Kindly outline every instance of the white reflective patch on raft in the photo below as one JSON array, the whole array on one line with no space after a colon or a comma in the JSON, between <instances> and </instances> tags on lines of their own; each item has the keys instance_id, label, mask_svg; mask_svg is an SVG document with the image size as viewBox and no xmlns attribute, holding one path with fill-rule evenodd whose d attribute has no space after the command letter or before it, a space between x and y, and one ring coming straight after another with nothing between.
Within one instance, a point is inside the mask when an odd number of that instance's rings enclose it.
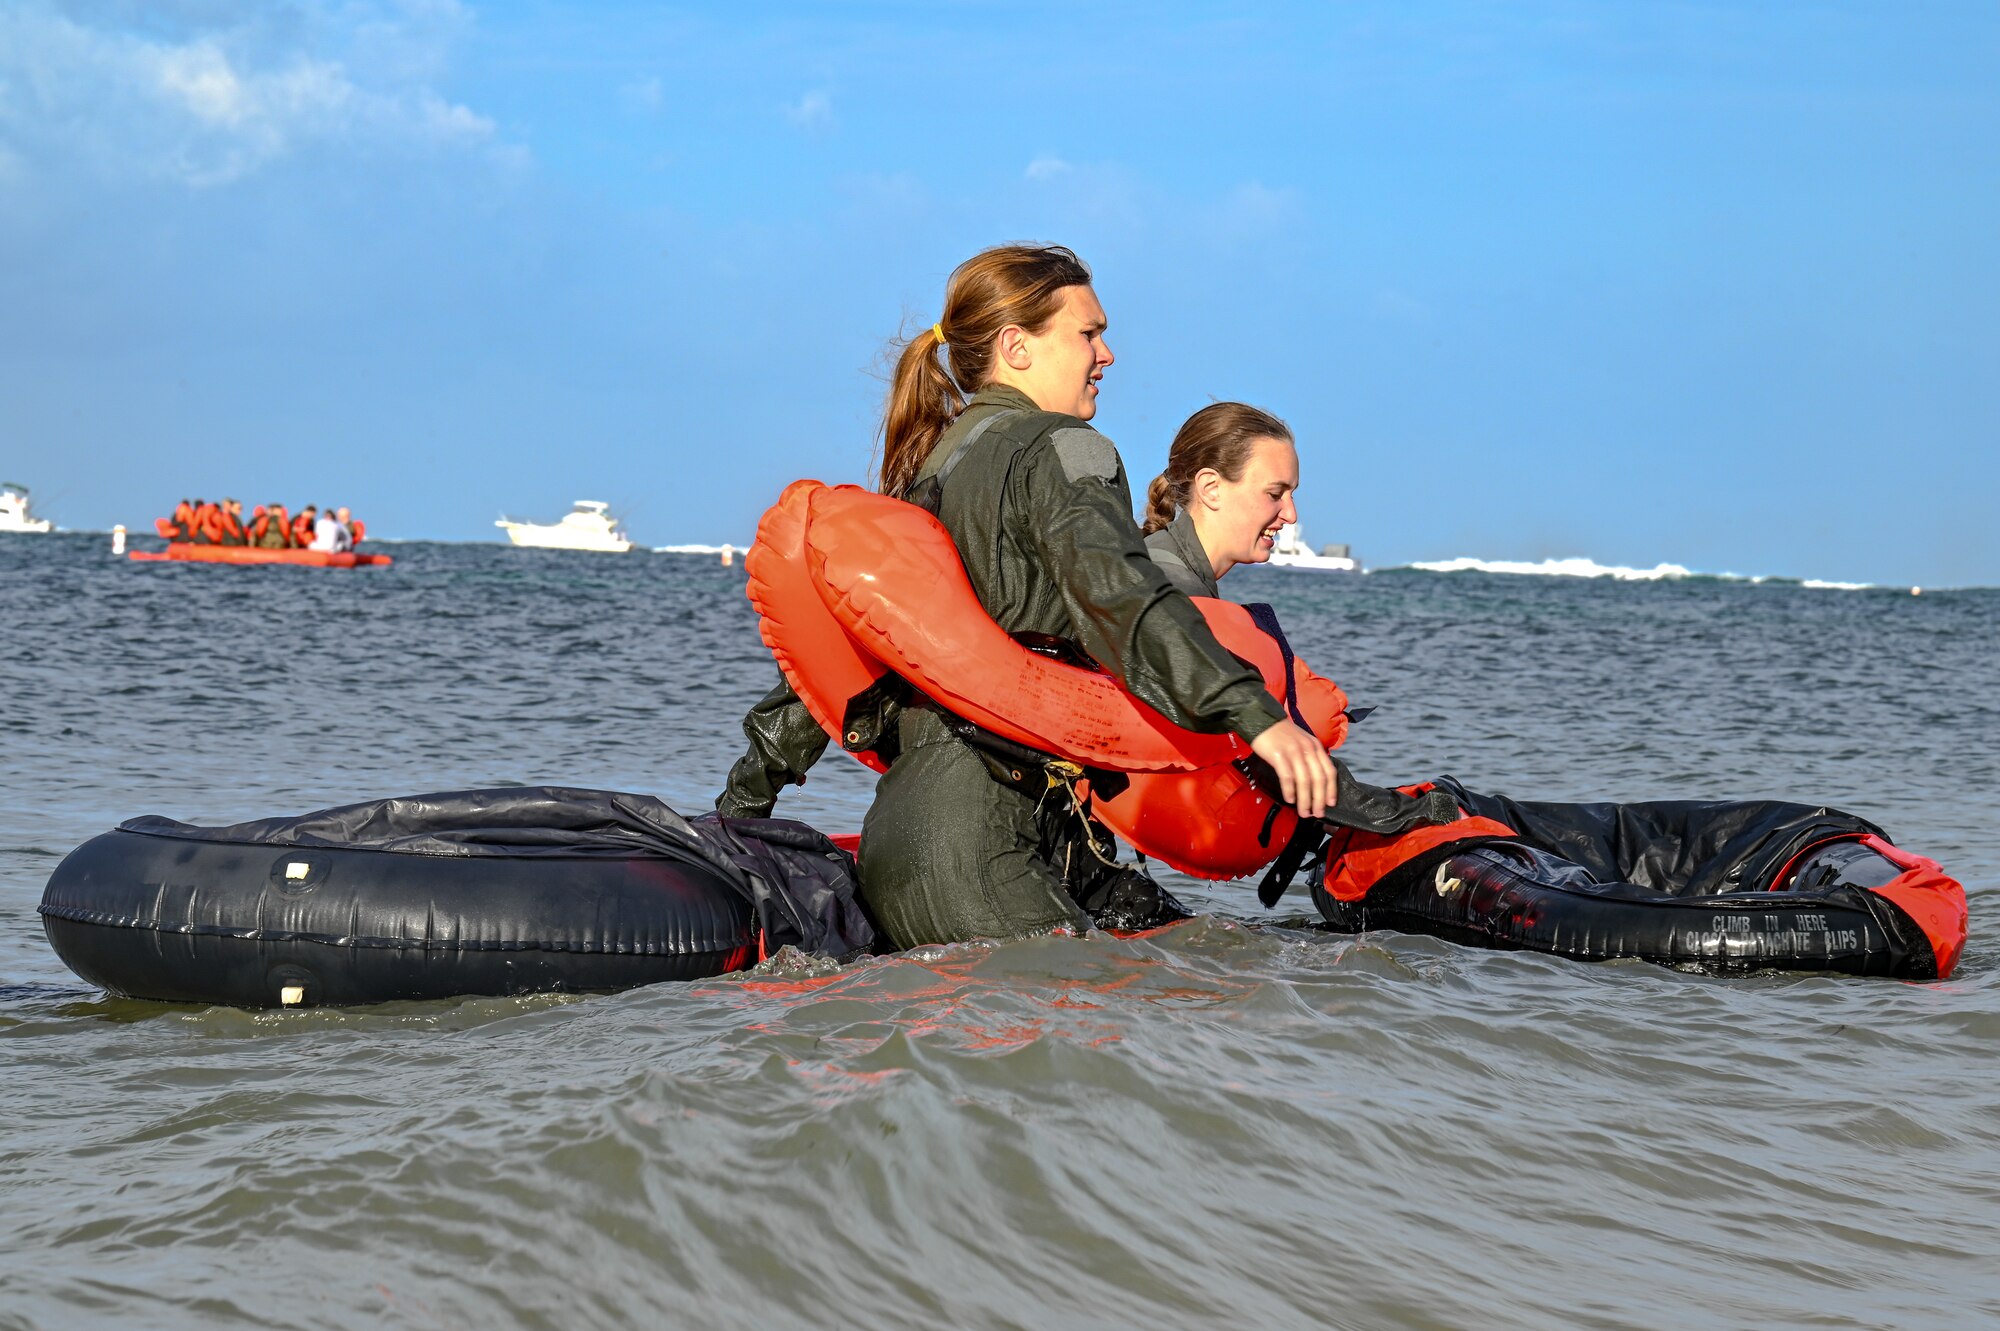
<instances>
[{"instance_id":1,"label":"white reflective patch on raft","mask_svg":"<svg viewBox=\"0 0 2000 1331\"><path fill-rule=\"evenodd\" d=\"M309 864L302 862L291 862L286 865L285 876L288 881L302 880L307 877L310 872Z\"/></svg>"},{"instance_id":2,"label":"white reflective patch on raft","mask_svg":"<svg viewBox=\"0 0 2000 1331\"><path fill-rule=\"evenodd\" d=\"M304 1002L305 992L304 985L286 985L281 988L280 993L281 1006L287 1007L300 1005Z\"/></svg>"}]
</instances>

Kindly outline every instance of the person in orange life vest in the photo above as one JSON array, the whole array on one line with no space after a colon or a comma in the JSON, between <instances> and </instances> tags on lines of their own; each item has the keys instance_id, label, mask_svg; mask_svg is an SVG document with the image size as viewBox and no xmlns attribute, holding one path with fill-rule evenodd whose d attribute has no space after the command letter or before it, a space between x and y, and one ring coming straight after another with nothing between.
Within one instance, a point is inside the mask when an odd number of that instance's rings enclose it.
<instances>
[{"instance_id":1,"label":"person in orange life vest","mask_svg":"<svg viewBox=\"0 0 2000 1331\"><path fill-rule=\"evenodd\" d=\"M184 542L192 539L195 508L185 496L178 503L169 522L175 533L170 539Z\"/></svg>"},{"instance_id":2,"label":"person in orange life vest","mask_svg":"<svg viewBox=\"0 0 2000 1331\"><path fill-rule=\"evenodd\" d=\"M242 507L240 502L232 498L225 498L220 515L220 532L218 543L231 546L242 546L248 543L242 518Z\"/></svg>"},{"instance_id":3,"label":"person in orange life vest","mask_svg":"<svg viewBox=\"0 0 2000 1331\"><path fill-rule=\"evenodd\" d=\"M198 544L220 544L222 531L220 506L215 503L197 500L191 527L191 539Z\"/></svg>"},{"instance_id":4,"label":"person in orange life vest","mask_svg":"<svg viewBox=\"0 0 2000 1331\"><path fill-rule=\"evenodd\" d=\"M292 546L296 548L309 547L313 539L318 511L316 505L308 504L301 511L297 518L293 521L290 534Z\"/></svg>"},{"instance_id":5,"label":"person in orange life vest","mask_svg":"<svg viewBox=\"0 0 2000 1331\"><path fill-rule=\"evenodd\" d=\"M257 548L274 549L285 548L289 521L283 504L273 504L268 506L258 505L249 533L249 543Z\"/></svg>"}]
</instances>

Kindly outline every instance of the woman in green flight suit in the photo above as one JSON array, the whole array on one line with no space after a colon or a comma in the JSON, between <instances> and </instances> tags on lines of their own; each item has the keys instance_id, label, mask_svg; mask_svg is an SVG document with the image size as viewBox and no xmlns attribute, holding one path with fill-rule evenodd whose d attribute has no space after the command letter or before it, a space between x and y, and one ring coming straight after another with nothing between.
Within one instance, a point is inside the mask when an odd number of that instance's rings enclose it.
<instances>
[{"instance_id":1,"label":"woman in green flight suit","mask_svg":"<svg viewBox=\"0 0 2000 1331\"><path fill-rule=\"evenodd\" d=\"M1104 340L1105 317L1081 260L1061 247L1005 246L981 252L953 271L942 318L901 350L885 414L880 490L932 506L956 545L980 602L1005 631L1073 641L1141 699L1186 729L1239 735L1275 770L1287 800L1315 819L1332 802L1336 777L1324 747L1289 720L1255 675L1220 646L1192 604L1146 555L1117 449L1089 425L1111 353ZM1089 923L1064 886L1083 834L1072 816L1056 827L1035 795L996 780L987 763L934 707L920 702L894 716L894 758L863 824L861 896L895 947L1017 935ZM734 767L717 808L727 816L766 816L781 785L799 781L829 740L782 685L745 717L750 749Z\"/></svg>"},{"instance_id":2,"label":"woman in green flight suit","mask_svg":"<svg viewBox=\"0 0 2000 1331\"><path fill-rule=\"evenodd\" d=\"M1170 444L1167 468L1149 486L1142 534L1148 552L1174 586L1190 596L1220 597L1218 580L1236 565L1267 562L1283 527L1298 522L1294 499L1299 481L1299 462L1293 435L1282 419L1240 402L1215 402L1191 415Z\"/></svg>"}]
</instances>

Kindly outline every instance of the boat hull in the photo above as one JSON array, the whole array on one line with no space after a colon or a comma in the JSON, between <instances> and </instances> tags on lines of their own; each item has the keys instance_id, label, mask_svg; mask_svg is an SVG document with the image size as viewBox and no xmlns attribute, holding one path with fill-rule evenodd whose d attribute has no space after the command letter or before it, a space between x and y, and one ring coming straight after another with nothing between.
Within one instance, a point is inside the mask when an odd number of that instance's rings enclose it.
<instances>
[{"instance_id":1,"label":"boat hull","mask_svg":"<svg viewBox=\"0 0 2000 1331\"><path fill-rule=\"evenodd\" d=\"M1350 558L1305 554L1290 554L1274 553L1267 562L1269 567L1319 572L1342 573L1357 573L1361 570L1358 562Z\"/></svg>"},{"instance_id":2,"label":"boat hull","mask_svg":"<svg viewBox=\"0 0 2000 1331\"><path fill-rule=\"evenodd\" d=\"M187 562L247 565L252 564L285 564L309 567L346 568L389 566L393 561L391 556L371 553L319 551L293 548L277 549L242 546L223 546L173 542L162 552L131 551L127 558L141 562Z\"/></svg>"},{"instance_id":3,"label":"boat hull","mask_svg":"<svg viewBox=\"0 0 2000 1331\"><path fill-rule=\"evenodd\" d=\"M513 545L529 548L566 550L599 553L628 553L633 547L633 542L610 539L594 540L588 537L580 537L568 532L517 524L501 524Z\"/></svg>"}]
</instances>

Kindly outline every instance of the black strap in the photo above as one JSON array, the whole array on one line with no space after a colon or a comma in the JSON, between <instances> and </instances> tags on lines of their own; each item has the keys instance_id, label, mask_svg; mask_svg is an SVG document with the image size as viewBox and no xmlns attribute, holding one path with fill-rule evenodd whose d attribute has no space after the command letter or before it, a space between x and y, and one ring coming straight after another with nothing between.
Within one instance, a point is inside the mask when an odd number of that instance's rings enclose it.
<instances>
[{"instance_id":1,"label":"black strap","mask_svg":"<svg viewBox=\"0 0 2000 1331\"><path fill-rule=\"evenodd\" d=\"M1258 888L1259 901L1267 908L1275 907L1305 863L1319 851L1326 841L1326 826L1321 820L1301 818L1284 848L1270 867Z\"/></svg>"},{"instance_id":2,"label":"black strap","mask_svg":"<svg viewBox=\"0 0 2000 1331\"><path fill-rule=\"evenodd\" d=\"M1251 603L1244 606L1254 624L1276 642L1281 651L1285 674L1285 695L1283 701L1292 720L1301 728L1310 732L1310 728L1299 707L1297 698L1296 657L1280 625L1274 607L1265 603Z\"/></svg>"},{"instance_id":3,"label":"black strap","mask_svg":"<svg viewBox=\"0 0 2000 1331\"><path fill-rule=\"evenodd\" d=\"M974 426L945 459L938 471L929 476L921 478L913 484L906 498L936 516L941 516L943 488L950 476L968 455L973 444L993 425L1003 418L1024 414L1019 408L1000 408Z\"/></svg>"},{"instance_id":4,"label":"black strap","mask_svg":"<svg viewBox=\"0 0 2000 1331\"><path fill-rule=\"evenodd\" d=\"M836 737L842 748L855 753L874 753L885 763L892 763L900 750L895 724L898 709L906 704L913 691L901 677L889 671L867 688L848 699L844 707L840 734Z\"/></svg>"},{"instance_id":5,"label":"black strap","mask_svg":"<svg viewBox=\"0 0 2000 1331\"><path fill-rule=\"evenodd\" d=\"M1324 846L1328 829L1337 826L1385 836L1399 835L1421 825L1439 825L1456 821L1461 815L1457 801L1446 791L1435 789L1416 796L1358 781L1342 759L1333 758L1337 780L1335 801L1320 820L1302 819L1259 886L1259 900L1267 907L1276 905L1302 866Z\"/></svg>"},{"instance_id":6,"label":"black strap","mask_svg":"<svg viewBox=\"0 0 2000 1331\"><path fill-rule=\"evenodd\" d=\"M1048 764L1057 761L1054 756L1002 737L957 714L921 692L912 689L908 708L929 712L938 717L945 727L980 758L996 781L1028 794L1039 795L1048 785Z\"/></svg>"}]
</instances>

